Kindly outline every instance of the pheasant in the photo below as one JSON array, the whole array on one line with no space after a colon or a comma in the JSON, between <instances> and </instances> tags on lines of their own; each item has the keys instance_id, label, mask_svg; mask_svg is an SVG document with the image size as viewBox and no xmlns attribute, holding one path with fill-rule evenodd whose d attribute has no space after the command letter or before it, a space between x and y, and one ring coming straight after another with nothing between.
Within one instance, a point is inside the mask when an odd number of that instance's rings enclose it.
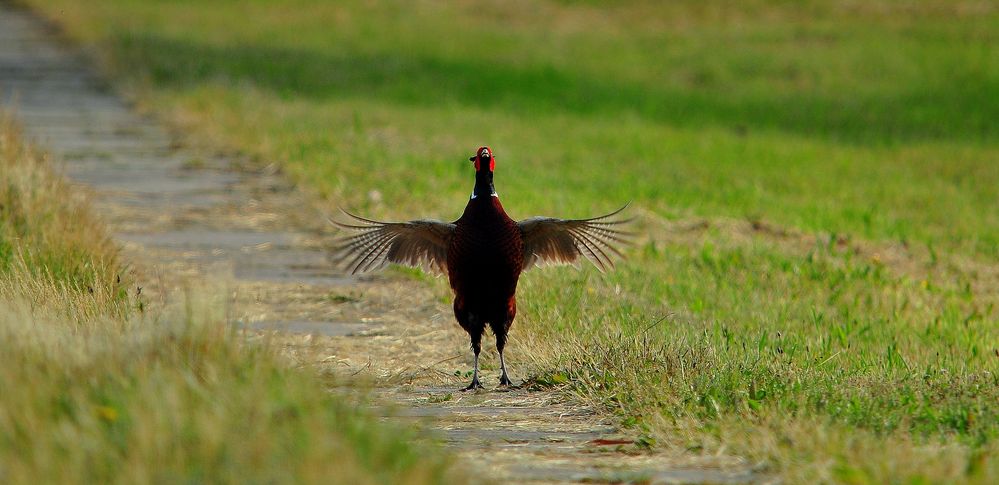
<instances>
[{"instance_id":1,"label":"pheasant","mask_svg":"<svg viewBox=\"0 0 999 485\"><path fill-rule=\"evenodd\" d=\"M618 246L629 243L630 234L619 228L631 220L616 218L628 205L606 215L587 219L561 219L546 217L533 217L517 222L507 216L492 183L497 160L488 146L482 146L469 159L475 166L475 186L461 218L451 223L425 219L402 222L380 222L342 211L355 222L345 223L330 219L337 227L358 232L341 239L334 249L334 258L344 263L352 274L378 269L390 263L423 268L447 276L454 294L453 309L457 322L470 336L474 359L472 381L464 390L480 388L478 363L482 337L487 324L495 336L500 361L500 386L511 385L503 354L508 334L516 313L516 289L521 272L536 265L551 264L574 264L583 256L603 272L613 265L614 258L623 256Z\"/></svg>"}]
</instances>

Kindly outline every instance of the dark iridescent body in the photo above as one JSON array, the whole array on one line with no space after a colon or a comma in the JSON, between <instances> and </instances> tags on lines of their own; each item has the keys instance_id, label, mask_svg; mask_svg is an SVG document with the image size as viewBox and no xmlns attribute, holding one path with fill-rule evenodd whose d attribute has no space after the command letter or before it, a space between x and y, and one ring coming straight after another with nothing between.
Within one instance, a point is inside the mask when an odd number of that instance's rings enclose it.
<instances>
[{"instance_id":1,"label":"dark iridescent body","mask_svg":"<svg viewBox=\"0 0 999 485\"><path fill-rule=\"evenodd\" d=\"M628 221L608 219L624 208L598 218L570 220L536 217L517 222L506 214L493 187L495 159L489 147L480 147L470 160L475 162L476 180L472 195L461 217L452 224L431 220L418 220L401 223L386 223L352 216L364 225L356 225L333 222L341 227L356 230L361 233L344 239L338 250L341 259L348 262L353 273L376 269L389 262L426 267L447 274L455 296L453 308L456 320L470 336L475 362L472 381L466 389L481 387L478 377L478 358L481 348L481 339L487 324L494 333L501 364L500 385L510 385L503 355L506 339L516 313L516 290L520 272L539 263L573 263L583 256L603 270L612 264L611 256L621 254L614 245L625 242L627 234L613 227Z\"/></svg>"}]
</instances>

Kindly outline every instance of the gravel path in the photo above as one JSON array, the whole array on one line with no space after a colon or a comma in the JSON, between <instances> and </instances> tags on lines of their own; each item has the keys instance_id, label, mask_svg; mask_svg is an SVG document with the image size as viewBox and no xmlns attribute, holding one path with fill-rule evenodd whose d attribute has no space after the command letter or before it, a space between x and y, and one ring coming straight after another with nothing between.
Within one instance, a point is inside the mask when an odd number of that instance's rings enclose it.
<instances>
[{"instance_id":1,"label":"gravel path","mask_svg":"<svg viewBox=\"0 0 999 485\"><path fill-rule=\"evenodd\" d=\"M668 483L746 483L764 480L736 458L651 454L628 442L634 438L591 410L558 392L523 388L506 391L455 392L467 378L453 374L471 368L466 337L452 320L448 304L423 285L397 277L352 278L331 266L323 250L331 238L318 210L273 171L266 168L247 169L239 160L204 154L183 146L160 123L138 113L110 89L79 52L61 42L51 28L28 13L0 2L0 104L14 111L29 138L51 153L71 180L93 193L96 205L135 266L136 277L151 305L164 304L196 288L223 288L230 301L231 323L252 335L274 332L296 360L368 385L386 419L427 427L458 455L458 466L471 467L473 476L505 482ZM496 386L495 371L486 369L484 385ZM515 383L525 377L516 373L516 353L510 352Z\"/></svg>"}]
</instances>

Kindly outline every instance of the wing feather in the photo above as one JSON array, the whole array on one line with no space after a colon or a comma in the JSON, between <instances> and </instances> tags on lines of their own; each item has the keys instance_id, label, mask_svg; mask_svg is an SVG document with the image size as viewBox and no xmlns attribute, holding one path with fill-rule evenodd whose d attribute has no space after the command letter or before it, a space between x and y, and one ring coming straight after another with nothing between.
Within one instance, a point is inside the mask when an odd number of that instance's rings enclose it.
<instances>
[{"instance_id":1,"label":"wing feather","mask_svg":"<svg viewBox=\"0 0 999 485\"><path fill-rule=\"evenodd\" d=\"M389 263L394 263L427 269L439 273L447 273L447 248L456 226L452 223L424 219L405 222L384 222L365 218L343 211L343 213L353 219L353 223L345 223L330 218L331 223L340 228L357 232L356 234L341 238L334 247L333 258L354 274L380 269Z\"/></svg>"},{"instance_id":2,"label":"wing feather","mask_svg":"<svg viewBox=\"0 0 999 485\"><path fill-rule=\"evenodd\" d=\"M518 222L524 243L524 270L536 265L551 264L575 264L581 256L592 262L601 272L613 267L615 258L624 257L618 246L630 244L632 233L622 230L622 226L628 224L632 219L614 218L628 207L624 207L605 215L587 219L561 219L545 217L534 217Z\"/></svg>"}]
</instances>

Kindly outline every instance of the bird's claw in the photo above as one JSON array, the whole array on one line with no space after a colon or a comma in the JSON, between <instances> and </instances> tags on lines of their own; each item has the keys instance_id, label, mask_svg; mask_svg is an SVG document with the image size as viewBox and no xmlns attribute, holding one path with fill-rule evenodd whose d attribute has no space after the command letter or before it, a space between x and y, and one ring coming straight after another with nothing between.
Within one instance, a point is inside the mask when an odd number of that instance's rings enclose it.
<instances>
[{"instance_id":1,"label":"bird's claw","mask_svg":"<svg viewBox=\"0 0 999 485\"><path fill-rule=\"evenodd\" d=\"M505 373L501 375L499 385L502 386L511 386L512 382L506 374Z\"/></svg>"},{"instance_id":2,"label":"bird's claw","mask_svg":"<svg viewBox=\"0 0 999 485\"><path fill-rule=\"evenodd\" d=\"M472 391L476 389L483 389L483 387L479 381L476 376L476 378L473 378L472 382L466 387L462 389L462 392L468 391Z\"/></svg>"}]
</instances>

